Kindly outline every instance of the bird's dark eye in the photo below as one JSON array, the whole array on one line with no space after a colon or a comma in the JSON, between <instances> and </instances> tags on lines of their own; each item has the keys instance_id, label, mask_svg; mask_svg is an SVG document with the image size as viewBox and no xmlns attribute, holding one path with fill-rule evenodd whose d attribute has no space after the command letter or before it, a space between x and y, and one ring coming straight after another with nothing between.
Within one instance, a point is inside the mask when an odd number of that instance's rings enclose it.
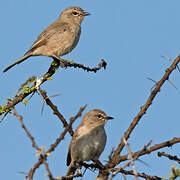
<instances>
[{"instance_id":1,"label":"bird's dark eye","mask_svg":"<svg viewBox=\"0 0 180 180\"><path fill-rule=\"evenodd\" d=\"M102 118L102 115L100 114L97 115L98 118Z\"/></svg>"},{"instance_id":2,"label":"bird's dark eye","mask_svg":"<svg viewBox=\"0 0 180 180\"><path fill-rule=\"evenodd\" d=\"M75 11L71 13L76 16L77 15L79 14Z\"/></svg>"}]
</instances>

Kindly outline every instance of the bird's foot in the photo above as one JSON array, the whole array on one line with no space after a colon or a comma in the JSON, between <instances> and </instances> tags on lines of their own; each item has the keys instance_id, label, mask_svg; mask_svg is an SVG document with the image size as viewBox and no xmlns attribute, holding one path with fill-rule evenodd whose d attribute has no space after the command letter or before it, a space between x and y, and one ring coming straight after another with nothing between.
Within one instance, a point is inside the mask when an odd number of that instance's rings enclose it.
<instances>
[{"instance_id":1,"label":"bird's foot","mask_svg":"<svg viewBox=\"0 0 180 180\"><path fill-rule=\"evenodd\" d=\"M68 66L68 64L73 62L73 60L67 60L61 59L60 64L61 67L63 68Z\"/></svg>"}]
</instances>

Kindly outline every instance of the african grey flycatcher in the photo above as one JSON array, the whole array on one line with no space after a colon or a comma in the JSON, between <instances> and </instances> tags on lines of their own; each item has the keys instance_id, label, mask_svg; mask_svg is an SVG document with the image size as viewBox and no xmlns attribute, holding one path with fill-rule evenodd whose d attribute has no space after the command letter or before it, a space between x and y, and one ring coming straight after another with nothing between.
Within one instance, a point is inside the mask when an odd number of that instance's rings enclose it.
<instances>
[{"instance_id":1,"label":"african grey flycatcher","mask_svg":"<svg viewBox=\"0 0 180 180\"><path fill-rule=\"evenodd\" d=\"M67 158L67 165L70 166L66 174L66 176L72 175L75 174L76 169L79 162L88 161L92 160L93 161L97 161L99 157L103 151L106 144L106 133L104 127L105 123L110 119L114 119L113 118L106 115L103 111L95 109L90 111L85 114L81 123L75 131L75 132L70 143Z\"/></svg>"},{"instance_id":2,"label":"african grey flycatcher","mask_svg":"<svg viewBox=\"0 0 180 180\"><path fill-rule=\"evenodd\" d=\"M25 54L23 57L16 61L5 69L2 71L5 72L17 64L21 63L22 62L28 58L32 56L48 56L53 58L54 59L59 59L59 56L62 56L69 53L70 52L75 48L79 40L80 35L81 31L81 23L85 16L90 15L90 14L79 7L69 7L62 12L57 20L48 27L39 35L37 39L31 47Z\"/></svg>"}]
</instances>

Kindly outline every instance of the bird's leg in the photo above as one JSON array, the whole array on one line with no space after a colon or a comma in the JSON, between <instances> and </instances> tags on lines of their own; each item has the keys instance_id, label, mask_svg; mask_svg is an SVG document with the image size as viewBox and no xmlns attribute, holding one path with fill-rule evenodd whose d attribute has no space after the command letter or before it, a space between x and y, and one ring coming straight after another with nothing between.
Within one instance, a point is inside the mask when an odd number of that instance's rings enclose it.
<instances>
[{"instance_id":1,"label":"bird's leg","mask_svg":"<svg viewBox=\"0 0 180 180\"><path fill-rule=\"evenodd\" d=\"M80 162L75 162L75 167L76 165L77 169L76 175L82 176L82 174L81 170L82 166Z\"/></svg>"},{"instance_id":2,"label":"bird's leg","mask_svg":"<svg viewBox=\"0 0 180 180\"><path fill-rule=\"evenodd\" d=\"M65 177L67 178L65 179L69 179L72 180L72 178L77 177L82 177L81 168L82 166L80 162L74 161L73 163L72 161L68 170L68 172L67 172Z\"/></svg>"},{"instance_id":3,"label":"bird's leg","mask_svg":"<svg viewBox=\"0 0 180 180\"><path fill-rule=\"evenodd\" d=\"M52 58L56 61L57 59L60 63L60 66L63 68L67 66L68 63L72 62L72 60L65 60L55 55L52 55Z\"/></svg>"}]
</instances>

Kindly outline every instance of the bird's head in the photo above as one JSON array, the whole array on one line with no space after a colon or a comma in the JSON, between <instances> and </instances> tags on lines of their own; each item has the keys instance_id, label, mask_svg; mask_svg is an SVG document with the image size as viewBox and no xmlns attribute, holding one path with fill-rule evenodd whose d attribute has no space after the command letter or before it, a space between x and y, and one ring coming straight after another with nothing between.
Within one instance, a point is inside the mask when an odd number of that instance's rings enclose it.
<instances>
[{"instance_id":1,"label":"bird's head","mask_svg":"<svg viewBox=\"0 0 180 180\"><path fill-rule=\"evenodd\" d=\"M103 111L98 109L93 109L95 110L92 110L88 112L84 115L83 122L81 123L87 124L85 123L90 124L91 124L95 126L103 125L109 120L113 119L113 117L107 116Z\"/></svg>"},{"instance_id":2,"label":"bird's head","mask_svg":"<svg viewBox=\"0 0 180 180\"><path fill-rule=\"evenodd\" d=\"M82 8L74 6L73 6L71 7L70 7L64 10L60 15L60 19L67 22L72 22L80 25L85 16L87 16L91 14L87 12L85 12Z\"/></svg>"}]
</instances>

